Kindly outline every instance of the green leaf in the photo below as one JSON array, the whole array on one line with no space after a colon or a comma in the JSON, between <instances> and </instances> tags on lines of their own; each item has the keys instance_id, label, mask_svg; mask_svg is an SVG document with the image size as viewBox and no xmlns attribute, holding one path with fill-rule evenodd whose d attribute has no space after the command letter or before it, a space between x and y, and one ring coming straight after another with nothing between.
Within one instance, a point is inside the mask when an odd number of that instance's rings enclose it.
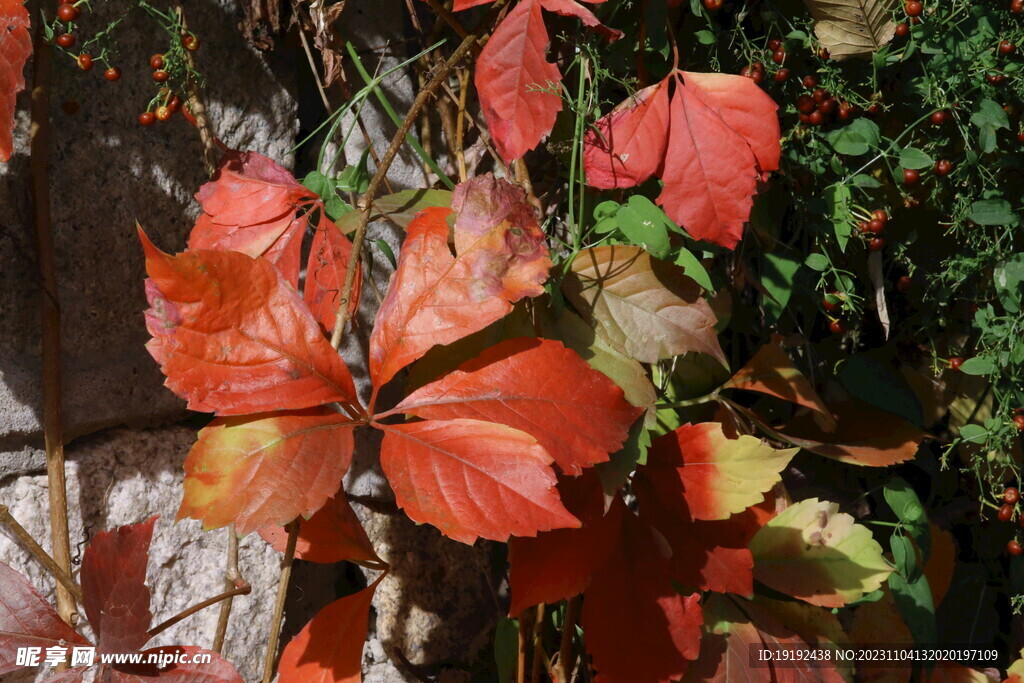
<instances>
[{"instance_id":1,"label":"green leaf","mask_svg":"<svg viewBox=\"0 0 1024 683\"><path fill-rule=\"evenodd\" d=\"M619 210L621 205L617 202L608 200L601 202L594 207L593 214L595 221L600 221L606 218L613 217Z\"/></svg>"},{"instance_id":2,"label":"green leaf","mask_svg":"<svg viewBox=\"0 0 1024 683\"><path fill-rule=\"evenodd\" d=\"M973 202L969 211L969 218L979 225L988 226L1011 226L1018 224L1018 216L1012 211L1010 203L1003 199L986 199Z\"/></svg>"},{"instance_id":3,"label":"green leaf","mask_svg":"<svg viewBox=\"0 0 1024 683\"><path fill-rule=\"evenodd\" d=\"M869 152L872 148L877 146L880 140L880 132L876 124L866 119L857 119L849 125L826 134L826 139L836 152L849 156L860 156Z\"/></svg>"},{"instance_id":4,"label":"green leaf","mask_svg":"<svg viewBox=\"0 0 1024 683\"><path fill-rule=\"evenodd\" d=\"M326 213L331 220L336 221L344 215L354 210L352 206L342 199L338 195L334 195L325 199L324 205Z\"/></svg>"},{"instance_id":5,"label":"green leaf","mask_svg":"<svg viewBox=\"0 0 1024 683\"><path fill-rule=\"evenodd\" d=\"M825 271L830 265L830 261L825 255L818 253L811 253L805 261L805 265L814 270L820 272Z\"/></svg>"},{"instance_id":6,"label":"green leaf","mask_svg":"<svg viewBox=\"0 0 1024 683\"><path fill-rule=\"evenodd\" d=\"M369 147L363 153L357 165L344 168L337 178L336 185L338 190L360 194L365 192L369 184L371 177L367 167Z\"/></svg>"},{"instance_id":7,"label":"green leaf","mask_svg":"<svg viewBox=\"0 0 1024 683\"><path fill-rule=\"evenodd\" d=\"M901 150L899 157L900 166L907 169L913 169L917 170L932 167L935 161L927 154L921 150L913 147L907 147Z\"/></svg>"},{"instance_id":8,"label":"green leaf","mask_svg":"<svg viewBox=\"0 0 1024 683\"><path fill-rule=\"evenodd\" d=\"M390 264L393 269L397 269L397 259L390 245L384 239L378 239L374 241L378 248L383 254Z\"/></svg>"},{"instance_id":9,"label":"green leaf","mask_svg":"<svg viewBox=\"0 0 1024 683\"><path fill-rule=\"evenodd\" d=\"M519 628L518 623L515 619L507 618L501 618L496 625L494 643L494 654L499 683L512 683L516 678L516 668L518 648L518 634Z\"/></svg>"},{"instance_id":10,"label":"green leaf","mask_svg":"<svg viewBox=\"0 0 1024 683\"><path fill-rule=\"evenodd\" d=\"M335 194L335 185L333 180L319 171L312 171L302 179L302 185L325 200Z\"/></svg>"},{"instance_id":11,"label":"green leaf","mask_svg":"<svg viewBox=\"0 0 1024 683\"><path fill-rule=\"evenodd\" d=\"M705 268L698 258L689 250L684 247L680 247L675 263L683 268L685 274L696 282L707 291L712 293L715 291L710 278Z\"/></svg>"},{"instance_id":12,"label":"green leaf","mask_svg":"<svg viewBox=\"0 0 1024 683\"><path fill-rule=\"evenodd\" d=\"M651 442L651 434L645 426L645 419L638 419L631 428L621 450L611 455L608 462L599 463L595 466L604 491L609 495L616 495L618 491L626 482L630 475L637 466L646 463L648 449Z\"/></svg>"},{"instance_id":13,"label":"green leaf","mask_svg":"<svg viewBox=\"0 0 1024 683\"><path fill-rule=\"evenodd\" d=\"M771 253L762 255L761 282L770 297L762 297L762 306L764 310L766 322L773 323L778 320L788 304L792 294L795 277L802 264L799 260L791 256L780 254Z\"/></svg>"},{"instance_id":14,"label":"green leaf","mask_svg":"<svg viewBox=\"0 0 1024 683\"><path fill-rule=\"evenodd\" d=\"M852 355L839 366L838 377L843 386L854 396L883 410L900 416L921 428L924 424L923 410L919 400L902 375L894 371L887 362L878 360L869 355L863 353Z\"/></svg>"},{"instance_id":15,"label":"green leaf","mask_svg":"<svg viewBox=\"0 0 1024 683\"><path fill-rule=\"evenodd\" d=\"M934 644L937 640L937 627L934 604L930 587L926 577L922 573L913 581L909 581L899 574L892 573L888 582L898 609L916 643L921 645Z\"/></svg>"},{"instance_id":16,"label":"green leaf","mask_svg":"<svg viewBox=\"0 0 1024 683\"><path fill-rule=\"evenodd\" d=\"M1000 301L1007 312L1013 314L1021 311L1022 295L1022 282L1024 282L1024 254L1017 254L996 266L993 273L993 282Z\"/></svg>"},{"instance_id":17,"label":"green leaf","mask_svg":"<svg viewBox=\"0 0 1024 683\"><path fill-rule=\"evenodd\" d=\"M983 444L987 439L989 432L984 428L978 425L972 424L966 424L961 427L959 431L960 438L966 442Z\"/></svg>"},{"instance_id":18,"label":"green leaf","mask_svg":"<svg viewBox=\"0 0 1024 683\"><path fill-rule=\"evenodd\" d=\"M849 183L855 186L866 189L875 189L881 187L882 183L869 175L859 174L850 178Z\"/></svg>"},{"instance_id":19,"label":"green leaf","mask_svg":"<svg viewBox=\"0 0 1024 683\"><path fill-rule=\"evenodd\" d=\"M976 126L980 128L1009 129L1009 122L1007 114L998 103L990 99L983 99L978 103L978 107L972 115L970 120Z\"/></svg>"},{"instance_id":20,"label":"green leaf","mask_svg":"<svg viewBox=\"0 0 1024 683\"><path fill-rule=\"evenodd\" d=\"M713 44L716 40L715 35L711 31L705 30L700 30L695 33L695 36L700 43L704 45L709 45Z\"/></svg>"},{"instance_id":21,"label":"green leaf","mask_svg":"<svg viewBox=\"0 0 1024 683\"><path fill-rule=\"evenodd\" d=\"M976 356L966 360L960 367L960 371L969 375L989 375L994 373L998 369L992 359L982 356Z\"/></svg>"},{"instance_id":22,"label":"green leaf","mask_svg":"<svg viewBox=\"0 0 1024 683\"><path fill-rule=\"evenodd\" d=\"M633 195L626 206L621 207L616 215L616 220L620 229L630 242L643 248L657 258L663 259L667 257L670 250L670 245L664 212L642 195Z\"/></svg>"},{"instance_id":23,"label":"green leaf","mask_svg":"<svg viewBox=\"0 0 1024 683\"><path fill-rule=\"evenodd\" d=\"M874 539L870 530L855 523L850 515L839 512L838 504L811 498L791 505L760 529L749 544L755 562L754 569L755 578L773 589L815 605L826 607L842 607L879 588L892 571L882 554L882 548Z\"/></svg>"},{"instance_id":24,"label":"green leaf","mask_svg":"<svg viewBox=\"0 0 1024 683\"><path fill-rule=\"evenodd\" d=\"M919 498L914 490L902 477L894 476L888 480L883 489L883 497L901 523L922 550L922 555L926 560L930 553L930 531L925 510Z\"/></svg>"},{"instance_id":25,"label":"green leaf","mask_svg":"<svg viewBox=\"0 0 1024 683\"><path fill-rule=\"evenodd\" d=\"M912 580L919 574L917 567L916 556L913 544L909 537L893 534L890 539L890 546L897 572L902 576Z\"/></svg>"}]
</instances>

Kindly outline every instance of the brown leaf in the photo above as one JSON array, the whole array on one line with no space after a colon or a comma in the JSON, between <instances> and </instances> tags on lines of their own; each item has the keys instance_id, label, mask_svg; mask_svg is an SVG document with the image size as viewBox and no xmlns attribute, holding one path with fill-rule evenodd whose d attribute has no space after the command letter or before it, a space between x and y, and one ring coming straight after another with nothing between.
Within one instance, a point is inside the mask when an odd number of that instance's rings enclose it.
<instances>
[{"instance_id":1,"label":"brown leaf","mask_svg":"<svg viewBox=\"0 0 1024 683\"><path fill-rule=\"evenodd\" d=\"M895 35L895 23L891 17L892 0L804 0L815 22L814 31L819 41L833 59L842 60L852 57L867 57L889 43Z\"/></svg>"}]
</instances>

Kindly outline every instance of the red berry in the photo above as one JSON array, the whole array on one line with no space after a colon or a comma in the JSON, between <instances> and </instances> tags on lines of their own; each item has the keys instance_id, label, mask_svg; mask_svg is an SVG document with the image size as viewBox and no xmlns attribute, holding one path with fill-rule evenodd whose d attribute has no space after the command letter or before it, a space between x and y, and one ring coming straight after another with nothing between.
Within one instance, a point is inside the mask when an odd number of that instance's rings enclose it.
<instances>
[{"instance_id":1,"label":"red berry","mask_svg":"<svg viewBox=\"0 0 1024 683\"><path fill-rule=\"evenodd\" d=\"M149 62L151 69L156 70L162 69L164 65L164 58L162 54L153 54L150 59Z\"/></svg>"},{"instance_id":2,"label":"red berry","mask_svg":"<svg viewBox=\"0 0 1024 683\"><path fill-rule=\"evenodd\" d=\"M69 49L74 45L76 41L74 35L70 33L65 33L57 37L56 40L57 45L65 49Z\"/></svg>"},{"instance_id":3,"label":"red berry","mask_svg":"<svg viewBox=\"0 0 1024 683\"><path fill-rule=\"evenodd\" d=\"M949 116L949 112L943 109L941 109L932 113L930 117L930 122L936 126L940 126L948 120Z\"/></svg>"},{"instance_id":4,"label":"red berry","mask_svg":"<svg viewBox=\"0 0 1024 683\"><path fill-rule=\"evenodd\" d=\"M900 277L897 281L896 286L897 290L901 293L907 293L912 287L913 283L912 279L908 276L905 275Z\"/></svg>"},{"instance_id":5,"label":"red berry","mask_svg":"<svg viewBox=\"0 0 1024 683\"><path fill-rule=\"evenodd\" d=\"M949 368L952 370L959 370L964 362L964 358L960 357L953 357L948 360Z\"/></svg>"},{"instance_id":6,"label":"red berry","mask_svg":"<svg viewBox=\"0 0 1024 683\"><path fill-rule=\"evenodd\" d=\"M946 176L951 172L953 167L951 161L943 159L935 162L934 167L934 172L939 176Z\"/></svg>"},{"instance_id":7,"label":"red berry","mask_svg":"<svg viewBox=\"0 0 1024 683\"><path fill-rule=\"evenodd\" d=\"M912 0L904 5L907 16L913 17L917 17L921 15L923 11L923 7L922 3L916 0Z\"/></svg>"},{"instance_id":8,"label":"red berry","mask_svg":"<svg viewBox=\"0 0 1024 683\"><path fill-rule=\"evenodd\" d=\"M168 72L161 69L153 72L152 76L154 81L161 82L166 82L170 77Z\"/></svg>"},{"instance_id":9,"label":"red berry","mask_svg":"<svg viewBox=\"0 0 1024 683\"><path fill-rule=\"evenodd\" d=\"M899 37L906 37L909 33L909 26L905 23L901 22L896 25L895 30L895 35Z\"/></svg>"},{"instance_id":10,"label":"red berry","mask_svg":"<svg viewBox=\"0 0 1024 683\"><path fill-rule=\"evenodd\" d=\"M116 67L112 67L105 70L104 74L104 78L108 81L112 82L117 81L121 78L121 72L120 68Z\"/></svg>"},{"instance_id":11,"label":"red berry","mask_svg":"<svg viewBox=\"0 0 1024 683\"><path fill-rule=\"evenodd\" d=\"M787 68L781 68L774 74L774 78L775 82L780 83L784 82L789 79L790 74L790 70Z\"/></svg>"},{"instance_id":12,"label":"red berry","mask_svg":"<svg viewBox=\"0 0 1024 683\"><path fill-rule=\"evenodd\" d=\"M1015 47L1014 43L1004 40L999 43L999 52L1003 55L1009 55L1015 52L1016 47Z\"/></svg>"},{"instance_id":13,"label":"red berry","mask_svg":"<svg viewBox=\"0 0 1024 683\"><path fill-rule=\"evenodd\" d=\"M1004 492L1003 497L1004 503L1012 505L1016 503L1020 498L1020 493L1018 489L1014 487L1007 487Z\"/></svg>"},{"instance_id":14,"label":"red berry","mask_svg":"<svg viewBox=\"0 0 1024 683\"><path fill-rule=\"evenodd\" d=\"M883 224L888 222L889 217L887 213L884 209L877 209L872 212L872 218L881 221Z\"/></svg>"},{"instance_id":15,"label":"red berry","mask_svg":"<svg viewBox=\"0 0 1024 683\"><path fill-rule=\"evenodd\" d=\"M842 102L838 108L838 118L842 121L847 121L854 117L856 113L856 107L847 102Z\"/></svg>"},{"instance_id":16,"label":"red berry","mask_svg":"<svg viewBox=\"0 0 1024 683\"><path fill-rule=\"evenodd\" d=\"M723 6L723 0L703 0L704 7L709 11L712 12L718 11Z\"/></svg>"},{"instance_id":17,"label":"red berry","mask_svg":"<svg viewBox=\"0 0 1024 683\"><path fill-rule=\"evenodd\" d=\"M191 51L198 50L200 46L200 42L197 36L191 35L187 35L182 38L182 46ZM721 2L719 2L719 6L721 6Z\"/></svg>"},{"instance_id":18,"label":"red berry","mask_svg":"<svg viewBox=\"0 0 1024 683\"><path fill-rule=\"evenodd\" d=\"M1021 545L1017 540L1010 540L1007 544L1007 551L1010 555L1015 556L1019 556L1024 554L1024 549Z\"/></svg>"},{"instance_id":19,"label":"red berry","mask_svg":"<svg viewBox=\"0 0 1024 683\"><path fill-rule=\"evenodd\" d=\"M79 15L79 10L74 6L70 4L63 4L58 7L57 14L58 17L62 22L69 23L75 20Z\"/></svg>"},{"instance_id":20,"label":"red berry","mask_svg":"<svg viewBox=\"0 0 1024 683\"><path fill-rule=\"evenodd\" d=\"M1024 0L1012 0L1010 7L1010 12L1018 14L1024 12Z\"/></svg>"},{"instance_id":21,"label":"red berry","mask_svg":"<svg viewBox=\"0 0 1024 683\"><path fill-rule=\"evenodd\" d=\"M866 223L865 232L874 234L878 234L882 233L885 229L886 223L877 219L878 218L874 218Z\"/></svg>"},{"instance_id":22,"label":"red berry","mask_svg":"<svg viewBox=\"0 0 1024 683\"><path fill-rule=\"evenodd\" d=\"M1016 415L1013 417L1013 421L1017 430L1020 431L1024 431L1024 415Z\"/></svg>"},{"instance_id":23,"label":"red berry","mask_svg":"<svg viewBox=\"0 0 1024 683\"><path fill-rule=\"evenodd\" d=\"M777 38L769 40L768 47L770 51L775 52L783 47L783 41Z\"/></svg>"},{"instance_id":24,"label":"red berry","mask_svg":"<svg viewBox=\"0 0 1024 683\"><path fill-rule=\"evenodd\" d=\"M837 103L835 99L831 97L826 99L818 105L818 110L825 115L830 115L836 109Z\"/></svg>"},{"instance_id":25,"label":"red berry","mask_svg":"<svg viewBox=\"0 0 1024 683\"><path fill-rule=\"evenodd\" d=\"M1019 142L1024 143L1024 131L1022 131L1017 134L1017 138Z\"/></svg>"},{"instance_id":26,"label":"red berry","mask_svg":"<svg viewBox=\"0 0 1024 683\"><path fill-rule=\"evenodd\" d=\"M784 63L786 58L787 54L785 50L780 49L774 52L772 56L773 62L780 65Z\"/></svg>"},{"instance_id":27,"label":"red berry","mask_svg":"<svg viewBox=\"0 0 1024 683\"><path fill-rule=\"evenodd\" d=\"M173 112L166 106L159 106L155 111L155 115L158 121L164 122L170 119Z\"/></svg>"},{"instance_id":28,"label":"red berry","mask_svg":"<svg viewBox=\"0 0 1024 683\"><path fill-rule=\"evenodd\" d=\"M999 521L1004 522L1008 522L1012 518L1013 512L1013 506L1008 504L1004 504L999 510L997 514Z\"/></svg>"},{"instance_id":29,"label":"red berry","mask_svg":"<svg viewBox=\"0 0 1024 683\"><path fill-rule=\"evenodd\" d=\"M817 88L812 92L812 97L815 103L820 103L829 98L829 93L825 90L821 88Z\"/></svg>"},{"instance_id":30,"label":"red berry","mask_svg":"<svg viewBox=\"0 0 1024 683\"><path fill-rule=\"evenodd\" d=\"M822 47L817 50L818 57L824 60L828 60L830 57L830 53L828 49L824 47Z\"/></svg>"},{"instance_id":31,"label":"red berry","mask_svg":"<svg viewBox=\"0 0 1024 683\"><path fill-rule=\"evenodd\" d=\"M842 300L837 290L825 295L822 300L822 307L828 312L833 312L841 308L842 304Z\"/></svg>"},{"instance_id":32,"label":"red berry","mask_svg":"<svg viewBox=\"0 0 1024 683\"><path fill-rule=\"evenodd\" d=\"M834 320L830 322L829 328L832 334L842 334L846 331L841 321L837 320Z\"/></svg>"},{"instance_id":33,"label":"red berry","mask_svg":"<svg viewBox=\"0 0 1024 683\"><path fill-rule=\"evenodd\" d=\"M824 120L824 116L821 111L815 110L808 115L810 124L814 126L818 126L822 124Z\"/></svg>"},{"instance_id":34,"label":"red berry","mask_svg":"<svg viewBox=\"0 0 1024 683\"><path fill-rule=\"evenodd\" d=\"M918 171L914 169L904 169L903 174L903 181L905 185L913 185L917 183L919 179L920 175Z\"/></svg>"},{"instance_id":35,"label":"red berry","mask_svg":"<svg viewBox=\"0 0 1024 683\"><path fill-rule=\"evenodd\" d=\"M877 116L881 114L883 110L882 106L877 102L873 102L866 110L867 116L873 117Z\"/></svg>"},{"instance_id":36,"label":"red berry","mask_svg":"<svg viewBox=\"0 0 1024 683\"><path fill-rule=\"evenodd\" d=\"M810 89L816 88L818 84L818 79L816 75L807 75L802 80L802 84L805 88ZM1024 0L1021 1L1024 2Z\"/></svg>"},{"instance_id":37,"label":"red berry","mask_svg":"<svg viewBox=\"0 0 1024 683\"><path fill-rule=\"evenodd\" d=\"M796 99L796 107L798 111L803 114L810 114L815 108L815 104L810 95L802 94Z\"/></svg>"},{"instance_id":38,"label":"red berry","mask_svg":"<svg viewBox=\"0 0 1024 683\"><path fill-rule=\"evenodd\" d=\"M151 126L156 122L156 117L154 113L148 111L143 113L138 116L138 121L140 125L145 126Z\"/></svg>"},{"instance_id":39,"label":"red berry","mask_svg":"<svg viewBox=\"0 0 1024 683\"><path fill-rule=\"evenodd\" d=\"M993 74L987 74L985 78L988 83L993 85L997 85L1003 82L1005 79L1004 75L999 73Z\"/></svg>"},{"instance_id":40,"label":"red berry","mask_svg":"<svg viewBox=\"0 0 1024 683\"><path fill-rule=\"evenodd\" d=\"M886 244L886 240L882 237L873 237L869 242L869 249L872 251L879 251L883 249Z\"/></svg>"},{"instance_id":41,"label":"red berry","mask_svg":"<svg viewBox=\"0 0 1024 683\"><path fill-rule=\"evenodd\" d=\"M765 75L764 71L760 70L753 70L749 77L754 83L759 85L763 82Z\"/></svg>"},{"instance_id":42,"label":"red berry","mask_svg":"<svg viewBox=\"0 0 1024 683\"><path fill-rule=\"evenodd\" d=\"M167 106L169 110L173 113L178 111L181 107L181 99L177 96L173 96L168 102Z\"/></svg>"},{"instance_id":43,"label":"red berry","mask_svg":"<svg viewBox=\"0 0 1024 683\"><path fill-rule=\"evenodd\" d=\"M91 57L88 53L82 53L76 58L77 64L80 69L84 71L90 71L93 67L93 61Z\"/></svg>"}]
</instances>

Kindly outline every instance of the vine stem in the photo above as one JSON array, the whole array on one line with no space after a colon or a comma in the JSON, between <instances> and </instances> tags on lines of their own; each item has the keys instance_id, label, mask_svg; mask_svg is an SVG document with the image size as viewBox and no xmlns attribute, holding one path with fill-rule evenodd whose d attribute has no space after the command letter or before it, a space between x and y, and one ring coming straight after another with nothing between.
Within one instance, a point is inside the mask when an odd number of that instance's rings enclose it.
<instances>
[{"instance_id":1,"label":"vine stem","mask_svg":"<svg viewBox=\"0 0 1024 683\"><path fill-rule=\"evenodd\" d=\"M51 542L55 564L70 578L71 561L67 507L62 418L60 335L61 317L57 285L49 186L50 120L50 93L49 84L52 65L52 49L39 22L34 41L34 65L31 101L30 154L31 193L37 253L42 291L41 313L42 334L43 426L46 454ZM73 626L77 616L75 596L61 581L56 587L57 612L62 620Z\"/></svg>"},{"instance_id":2,"label":"vine stem","mask_svg":"<svg viewBox=\"0 0 1024 683\"><path fill-rule=\"evenodd\" d=\"M238 595L243 595L251 593L251 586L246 582L240 580L240 584L228 590L192 606L152 628L148 631L147 635L152 638L179 622L200 611L219 602L229 600Z\"/></svg>"},{"instance_id":3,"label":"vine stem","mask_svg":"<svg viewBox=\"0 0 1024 683\"><path fill-rule=\"evenodd\" d=\"M217 162L216 145L212 125L200 96L199 86L194 78L189 78L187 105L192 115L195 119L202 146L204 167L211 178L216 172ZM187 34L187 25L184 17L183 6L181 2L175 5L174 10L181 28L182 38ZM190 49L184 49L184 54L190 73L195 71L193 57Z\"/></svg>"},{"instance_id":4,"label":"vine stem","mask_svg":"<svg viewBox=\"0 0 1024 683\"><path fill-rule=\"evenodd\" d=\"M545 615L546 607L545 603L541 603L536 606L535 619L532 635L533 645L531 672L530 679L531 683L540 683L541 679L541 667L544 659L546 659L544 648Z\"/></svg>"},{"instance_id":5,"label":"vine stem","mask_svg":"<svg viewBox=\"0 0 1024 683\"><path fill-rule=\"evenodd\" d=\"M77 601L82 602L82 589L73 579L36 541L13 516L6 505L0 505L0 523L10 529L17 539L50 573Z\"/></svg>"},{"instance_id":6,"label":"vine stem","mask_svg":"<svg viewBox=\"0 0 1024 683\"><path fill-rule=\"evenodd\" d=\"M267 648L265 653L262 683L271 683L274 672L281 625L290 577L293 564L300 523L298 518L287 526L288 532L287 543L282 562L278 585L278 590L271 622Z\"/></svg>"},{"instance_id":7,"label":"vine stem","mask_svg":"<svg viewBox=\"0 0 1024 683\"><path fill-rule=\"evenodd\" d=\"M449 73L472 49L479 37L479 33L475 32L466 37L447 61L437 69L433 77L418 94L380 162L364 194L357 202L357 208L360 212L360 219L355 229L352 252L357 260L361 250L373 203L389 169L401 148L407 135L417 119L420 112ZM350 317L348 310L357 269L350 266L346 271L346 276L339 301L335 324L331 339L332 346L336 349L340 346L343 330Z\"/></svg>"},{"instance_id":8,"label":"vine stem","mask_svg":"<svg viewBox=\"0 0 1024 683\"><path fill-rule=\"evenodd\" d=\"M225 586L230 592L231 587L237 585L239 581L244 581L241 576L238 563L239 551L239 542L234 524L230 524L227 530L228 541L227 554L227 565ZM222 603L218 616L218 621L211 650L219 654L222 653L233 602L234 594L227 596Z\"/></svg>"},{"instance_id":9,"label":"vine stem","mask_svg":"<svg viewBox=\"0 0 1024 683\"><path fill-rule=\"evenodd\" d=\"M575 658L573 654L573 643L575 631L581 608L581 596L577 595L569 599L567 603L562 628L558 662L558 674L560 678L560 683L568 683L575 666Z\"/></svg>"}]
</instances>

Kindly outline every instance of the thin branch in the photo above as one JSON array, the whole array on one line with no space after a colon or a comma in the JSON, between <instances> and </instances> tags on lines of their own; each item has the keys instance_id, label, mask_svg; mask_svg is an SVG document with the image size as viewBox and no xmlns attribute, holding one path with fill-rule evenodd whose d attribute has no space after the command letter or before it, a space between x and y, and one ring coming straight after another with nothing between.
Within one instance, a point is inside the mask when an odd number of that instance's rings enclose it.
<instances>
[{"instance_id":1,"label":"thin branch","mask_svg":"<svg viewBox=\"0 0 1024 683\"><path fill-rule=\"evenodd\" d=\"M543 640L545 623L545 612L546 606L543 602L536 606L536 613L533 631L533 653L530 682L533 683L540 683L542 660L546 659Z\"/></svg>"},{"instance_id":2,"label":"thin branch","mask_svg":"<svg viewBox=\"0 0 1024 683\"><path fill-rule=\"evenodd\" d=\"M267 647L265 654L262 683L271 683L273 678L281 626L293 562L300 524L300 518L287 525L288 533L286 549L283 557L276 599L271 621Z\"/></svg>"},{"instance_id":3,"label":"thin branch","mask_svg":"<svg viewBox=\"0 0 1024 683\"><path fill-rule=\"evenodd\" d=\"M222 593L196 604L190 607L150 629L147 635L152 638L181 621L206 608L224 600L228 600L238 595L243 595L251 593L251 586L247 583L243 581L240 585Z\"/></svg>"},{"instance_id":4,"label":"thin branch","mask_svg":"<svg viewBox=\"0 0 1024 683\"><path fill-rule=\"evenodd\" d=\"M50 94L49 85L52 62L52 49L40 24L37 28L34 43L34 73L31 100L30 155L31 192L37 254L42 290L41 314L42 336L43 424L46 454L51 540L54 562L70 577L71 557L67 513L66 484L63 442L61 382L61 317L56 276L56 263L51 216L49 184L50 124ZM62 620L73 626L76 617L75 596L61 582L56 587L57 611Z\"/></svg>"},{"instance_id":5,"label":"thin branch","mask_svg":"<svg viewBox=\"0 0 1024 683\"><path fill-rule=\"evenodd\" d=\"M78 602L82 602L82 589L72 578L35 540L13 516L6 505L0 505L0 523L10 529L17 539Z\"/></svg>"},{"instance_id":6,"label":"thin branch","mask_svg":"<svg viewBox=\"0 0 1024 683\"><path fill-rule=\"evenodd\" d=\"M517 649L516 678L516 683L526 683L526 655L532 629L532 625L528 618L529 610L525 610L519 615L518 622L519 623Z\"/></svg>"},{"instance_id":7,"label":"thin branch","mask_svg":"<svg viewBox=\"0 0 1024 683\"><path fill-rule=\"evenodd\" d=\"M361 253L362 245L372 209L372 204L389 169L400 150L406 136L414 124L421 110L453 68L469 53L479 36L475 33L466 37L448 60L438 68L432 79L419 93L408 111L402 124L392 139L365 192L356 205L361 214L359 222L356 227L353 243L353 254ZM356 272L354 267L346 270L346 276L338 306L338 312L331 340L332 345L337 349L340 345L344 328L350 317L348 310Z\"/></svg>"},{"instance_id":8,"label":"thin branch","mask_svg":"<svg viewBox=\"0 0 1024 683\"><path fill-rule=\"evenodd\" d=\"M577 621L579 617L582 599L578 594L567 602L562 628L558 662L558 671L560 678L560 683L569 683L575 664L575 656L573 650L573 643Z\"/></svg>"},{"instance_id":9,"label":"thin branch","mask_svg":"<svg viewBox=\"0 0 1024 683\"><path fill-rule=\"evenodd\" d=\"M225 587L229 590L243 580L238 566L239 550L239 542L234 524L230 524L227 530L228 543L227 554L227 567L225 577ZM219 654L222 653L233 602L233 596L229 596L222 602L218 617L218 621L211 650Z\"/></svg>"},{"instance_id":10,"label":"thin branch","mask_svg":"<svg viewBox=\"0 0 1024 683\"><path fill-rule=\"evenodd\" d=\"M200 96L199 86L195 79L189 77L188 88L187 106L196 123L202 145L204 166L207 173L211 178L215 173L217 166L217 158L215 138L212 125ZM188 34L183 11L183 6L180 2L175 5L174 9L179 21L183 37ZM191 50L183 50L187 65L190 73L195 71L194 62Z\"/></svg>"}]
</instances>

